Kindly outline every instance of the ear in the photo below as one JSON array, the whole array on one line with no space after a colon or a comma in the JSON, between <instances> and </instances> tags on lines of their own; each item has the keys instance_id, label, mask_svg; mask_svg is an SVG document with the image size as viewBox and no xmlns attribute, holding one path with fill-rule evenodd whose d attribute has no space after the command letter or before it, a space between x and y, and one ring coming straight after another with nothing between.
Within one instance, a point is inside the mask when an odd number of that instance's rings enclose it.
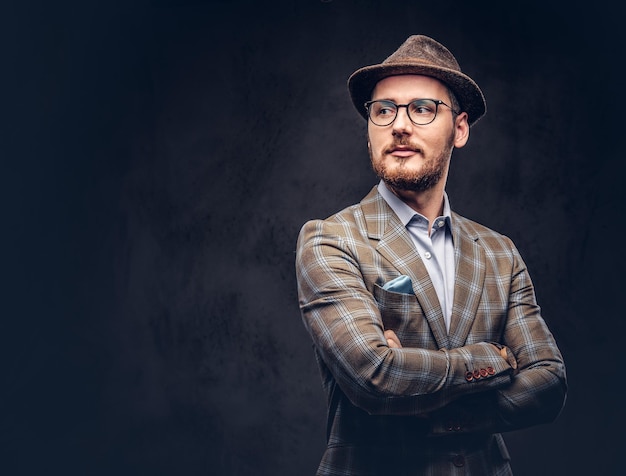
<instances>
[{"instance_id":1,"label":"ear","mask_svg":"<svg viewBox=\"0 0 626 476\"><path fill-rule=\"evenodd\" d=\"M466 112L462 112L456 117L454 127L455 127L454 134L454 147L459 148L463 147L467 142L469 138L470 131L470 127L468 121L468 116Z\"/></svg>"}]
</instances>

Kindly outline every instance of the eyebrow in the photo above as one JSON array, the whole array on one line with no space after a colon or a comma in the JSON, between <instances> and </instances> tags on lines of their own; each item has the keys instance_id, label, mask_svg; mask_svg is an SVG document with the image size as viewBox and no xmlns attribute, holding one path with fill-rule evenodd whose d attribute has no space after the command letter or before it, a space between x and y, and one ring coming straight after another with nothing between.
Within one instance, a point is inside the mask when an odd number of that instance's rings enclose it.
<instances>
[{"instance_id":1,"label":"eyebrow","mask_svg":"<svg viewBox=\"0 0 626 476\"><path fill-rule=\"evenodd\" d=\"M442 101L444 100L432 97L417 97L412 99L411 99L405 104L408 104L414 101L421 100L429 100ZM389 98L380 98L376 99L371 99L371 101L389 101L394 103L395 104L400 104L399 102L393 99Z\"/></svg>"}]
</instances>

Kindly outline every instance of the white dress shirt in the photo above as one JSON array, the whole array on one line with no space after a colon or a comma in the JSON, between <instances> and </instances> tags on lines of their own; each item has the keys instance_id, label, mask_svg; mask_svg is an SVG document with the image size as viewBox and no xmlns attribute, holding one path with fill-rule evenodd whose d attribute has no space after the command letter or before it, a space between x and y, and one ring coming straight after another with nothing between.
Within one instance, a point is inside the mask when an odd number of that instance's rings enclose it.
<instances>
[{"instance_id":1,"label":"white dress shirt","mask_svg":"<svg viewBox=\"0 0 626 476\"><path fill-rule=\"evenodd\" d=\"M429 234L429 222L427 218L416 212L392 192L381 180L378 186L378 191L396 214L407 229L418 252L428 272L430 278L437 293L445 321L447 330L449 331L453 303L455 268L454 247L451 229L451 218L449 201L446 193L444 193L443 215L436 218L433 223Z\"/></svg>"}]
</instances>

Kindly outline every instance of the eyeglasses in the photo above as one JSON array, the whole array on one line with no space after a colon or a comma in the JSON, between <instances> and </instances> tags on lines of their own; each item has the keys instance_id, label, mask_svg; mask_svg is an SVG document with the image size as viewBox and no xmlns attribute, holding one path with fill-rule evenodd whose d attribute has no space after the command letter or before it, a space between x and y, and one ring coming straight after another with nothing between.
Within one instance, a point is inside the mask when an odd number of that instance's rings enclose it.
<instances>
[{"instance_id":1,"label":"eyeglasses","mask_svg":"<svg viewBox=\"0 0 626 476\"><path fill-rule=\"evenodd\" d=\"M439 105L443 105L451 109L452 113L459 114L452 107L440 100L430 99L416 99L407 104L396 104L392 101L388 100L383 100L367 101L364 105L368 112L368 116L372 123L378 126L387 126L393 123L396 119L399 108L405 107L409 118L415 125L427 125L434 121L437 115Z\"/></svg>"}]
</instances>

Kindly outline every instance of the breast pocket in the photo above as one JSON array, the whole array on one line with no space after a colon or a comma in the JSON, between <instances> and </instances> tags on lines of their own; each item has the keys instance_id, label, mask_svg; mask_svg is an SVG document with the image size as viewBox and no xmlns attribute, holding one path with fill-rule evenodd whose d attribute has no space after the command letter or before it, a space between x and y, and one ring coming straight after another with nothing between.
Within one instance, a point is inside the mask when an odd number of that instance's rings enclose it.
<instances>
[{"instance_id":1,"label":"breast pocket","mask_svg":"<svg viewBox=\"0 0 626 476\"><path fill-rule=\"evenodd\" d=\"M394 331L397 335L403 347L414 347L438 349L427 321L415 295L395 292L386 290L375 284L373 293L378 305L385 330L389 329Z\"/></svg>"}]
</instances>

